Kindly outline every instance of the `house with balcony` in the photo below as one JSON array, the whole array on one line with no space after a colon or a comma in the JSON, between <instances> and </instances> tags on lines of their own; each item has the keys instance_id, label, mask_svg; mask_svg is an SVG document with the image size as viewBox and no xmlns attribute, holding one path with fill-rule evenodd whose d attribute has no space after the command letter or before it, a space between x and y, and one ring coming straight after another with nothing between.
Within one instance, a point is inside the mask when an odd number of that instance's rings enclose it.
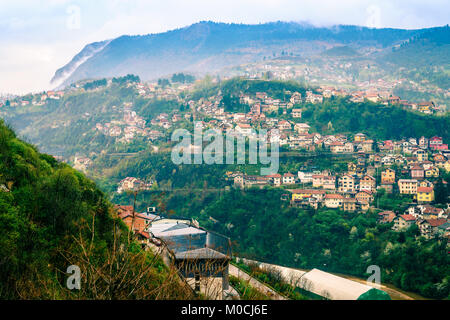
<instances>
[{"instance_id":1,"label":"house with balcony","mask_svg":"<svg viewBox=\"0 0 450 320\"><path fill-rule=\"evenodd\" d=\"M338 208L342 206L343 204L344 197L342 195L338 194L326 194L324 198L324 206L328 208Z\"/></svg>"},{"instance_id":2,"label":"house with balcony","mask_svg":"<svg viewBox=\"0 0 450 320\"><path fill-rule=\"evenodd\" d=\"M338 191L342 193L349 192L354 192L355 190L355 179L351 176L346 174L338 178Z\"/></svg>"},{"instance_id":3,"label":"house with balcony","mask_svg":"<svg viewBox=\"0 0 450 320\"><path fill-rule=\"evenodd\" d=\"M398 181L398 185L400 194L410 194L414 195L417 193L418 181L414 179L399 179Z\"/></svg>"},{"instance_id":4,"label":"house with balcony","mask_svg":"<svg viewBox=\"0 0 450 320\"><path fill-rule=\"evenodd\" d=\"M404 231L408 229L410 227L415 224L416 220L416 219L414 216L410 215L399 215L393 219L394 225L392 228L394 231Z\"/></svg>"},{"instance_id":5,"label":"house with balcony","mask_svg":"<svg viewBox=\"0 0 450 320\"><path fill-rule=\"evenodd\" d=\"M433 201L434 201L434 191L432 187L418 187L417 190L416 198L418 203L429 203Z\"/></svg>"}]
</instances>

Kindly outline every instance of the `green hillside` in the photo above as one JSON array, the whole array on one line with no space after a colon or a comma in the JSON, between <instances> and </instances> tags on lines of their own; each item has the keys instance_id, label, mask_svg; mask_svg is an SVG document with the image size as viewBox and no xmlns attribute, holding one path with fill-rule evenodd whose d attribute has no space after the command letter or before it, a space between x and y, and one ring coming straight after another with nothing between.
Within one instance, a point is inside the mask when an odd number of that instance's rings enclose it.
<instances>
[{"instance_id":1,"label":"green hillside","mask_svg":"<svg viewBox=\"0 0 450 320\"><path fill-rule=\"evenodd\" d=\"M383 57L383 61L405 67L412 67L414 68L424 66L442 66L449 67L449 62L448 58L450 51L450 28L448 25L440 28L432 28L424 32L413 37L399 46L392 49L392 52Z\"/></svg>"},{"instance_id":2,"label":"green hillside","mask_svg":"<svg viewBox=\"0 0 450 320\"><path fill-rule=\"evenodd\" d=\"M404 290L416 292L426 297L438 299L448 298L450 291L449 274L450 258L448 254L445 241L439 242L416 237L419 230L415 227L403 233L398 233L391 230L392 224L378 224L376 213L359 214L324 208L316 210L290 207L288 202L279 199L285 191L273 188L261 189L254 188L247 190L233 190L219 194L191 193L187 194L177 193L166 196L167 208L185 216L192 216L209 229L226 235L233 239L236 255L250 259L302 269L320 268L325 271L347 274L367 278L366 270L369 265L378 265L381 269L383 283L390 283Z\"/></svg>"},{"instance_id":3,"label":"green hillside","mask_svg":"<svg viewBox=\"0 0 450 320\"><path fill-rule=\"evenodd\" d=\"M39 153L35 147L18 139L13 131L0 120L0 299L181 299L190 297L189 291L181 285L175 272L164 265L159 257L148 251L144 252L120 220L114 217L111 205L103 194L92 181L63 163L59 163L51 156ZM81 290L71 290L66 289L67 268L71 265L78 265L81 270Z\"/></svg>"},{"instance_id":4,"label":"green hillside","mask_svg":"<svg viewBox=\"0 0 450 320\"><path fill-rule=\"evenodd\" d=\"M328 100L325 100L323 104L307 104L302 115L302 121L306 121L317 130L323 134L352 133L363 132L376 139L398 139L410 137L418 137L422 136L431 137L435 135L443 137L446 142L450 139L450 115L441 116L427 115L410 111L394 106L386 106L369 102L359 103L353 103L344 98L335 97Z\"/></svg>"}]
</instances>

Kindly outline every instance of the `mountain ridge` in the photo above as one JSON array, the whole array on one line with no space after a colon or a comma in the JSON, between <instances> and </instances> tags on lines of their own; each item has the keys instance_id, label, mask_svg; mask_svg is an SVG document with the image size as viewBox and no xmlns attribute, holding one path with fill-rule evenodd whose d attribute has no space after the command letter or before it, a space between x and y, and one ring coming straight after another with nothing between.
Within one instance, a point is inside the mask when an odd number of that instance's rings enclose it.
<instances>
[{"instance_id":1,"label":"mountain ridge","mask_svg":"<svg viewBox=\"0 0 450 320\"><path fill-rule=\"evenodd\" d=\"M145 80L149 80L176 72L188 72L205 73L217 71L225 67L258 61L262 61L264 56L272 56L283 50L299 56L309 56L329 49L337 45L348 45L354 47L377 47L383 49L400 44L433 28L408 30L388 28L376 29L358 26L340 25L328 27L315 27L304 23L286 22L273 22L261 24L250 24L220 23L208 21L202 21L192 25L164 32L144 35L125 35L112 39L86 45L69 63L57 70L52 80L53 85L67 85L82 79L118 76L135 73Z\"/></svg>"}]
</instances>

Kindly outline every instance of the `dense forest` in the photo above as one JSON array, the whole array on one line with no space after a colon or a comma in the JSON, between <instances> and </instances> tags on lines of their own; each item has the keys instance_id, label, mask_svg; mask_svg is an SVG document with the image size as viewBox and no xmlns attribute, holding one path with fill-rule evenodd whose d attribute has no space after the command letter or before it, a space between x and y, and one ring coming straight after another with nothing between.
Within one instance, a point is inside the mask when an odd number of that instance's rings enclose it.
<instances>
[{"instance_id":1,"label":"dense forest","mask_svg":"<svg viewBox=\"0 0 450 320\"><path fill-rule=\"evenodd\" d=\"M431 28L419 34L404 42L399 46L393 48L391 53L378 60L383 63L390 63L408 68L415 68L427 66L436 66L443 67L448 69L450 67L448 57L450 50L450 27L447 25L442 27Z\"/></svg>"},{"instance_id":2,"label":"dense forest","mask_svg":"<svg viewBox=\"0 0 450 320\"><path fill-rule=\"evenodd\" d=\"M13 131L0 120L0 299L174 299L191 297L190 292L179 280L177 273L165 266L160 257L149 251L143 251L123 223L116 216L109 201L93 182L67 165L56 161L52 156L39 153L35 147L18 139ZM65 283L69 276L66 271L70 265L77 265L81 272L81 289L68 290Z\"/></svg>"},{"instance_id":3,"label":"dense forest","mask_svg":"<svg viewBox=\"0 0 450 320\"><path fill-rule=\"evenodd\" d=\"M382 282L392 284L404 290L417 292L426 297L435 298L448 298L450 291L450 260L446 247L446 241L427 240L419 236L418 228L414 227L405 232L398 233L391 230L392 224L377 224L377 213L358 214L329 209L309 210L290 207L288 202L280 200L282 194L286 192L281 189L266 188L268 189L231 190L218 193L198 192L165 194L167 209L179 215L194 217L205 227L229 236L234 242L236 255L256 260L304 269L320 268L321 270L367 277L366 270L369 265L378 265L382 272Z\"/></svg>"},{"instance_id":4,"label":"dense forest","mask_svg":"<svg viewBox=\"0 0 450 320\"><path fill-rule=\"evenodd\" d=\"M302 116L302 121L306 121L315 129L322 134L351 133L362 132L369 135L372 139L398 139L410 137L424 137L441 136L446 141L450 140L450 115L441 116L427 115L408 111L396 106L386 106L370 102L358 103L353 103L344 98L334 97L324 100L324 104L305 104Z\"/></svg>"}]
</instances>

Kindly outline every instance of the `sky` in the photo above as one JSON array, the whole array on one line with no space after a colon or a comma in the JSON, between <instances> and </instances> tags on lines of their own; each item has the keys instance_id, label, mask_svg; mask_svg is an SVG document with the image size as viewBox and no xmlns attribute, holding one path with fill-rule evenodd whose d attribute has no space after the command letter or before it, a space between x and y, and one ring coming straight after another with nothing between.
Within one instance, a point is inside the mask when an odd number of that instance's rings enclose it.
<instances>
[{"instance_id":1,"label":"sky","mask_svg":"<svg viewBox=\"0 0 450 320\"><path fill-rule=\"evenodd\" d=\"M308 22L318 26L328 26L338 24L352 24L379 28L383 27L404 28L411 29L447 25L450 15L450 1L444 0L304 0L130 0L0 0L0 94L22 94L51 89L50 80L57 69L67 63L88 43L114 38L126 34L131 35L156 33L187 26L193 23L208 20L220 22L248 23L252 24L276 21Z\"/></svg>"}]
</instances>

